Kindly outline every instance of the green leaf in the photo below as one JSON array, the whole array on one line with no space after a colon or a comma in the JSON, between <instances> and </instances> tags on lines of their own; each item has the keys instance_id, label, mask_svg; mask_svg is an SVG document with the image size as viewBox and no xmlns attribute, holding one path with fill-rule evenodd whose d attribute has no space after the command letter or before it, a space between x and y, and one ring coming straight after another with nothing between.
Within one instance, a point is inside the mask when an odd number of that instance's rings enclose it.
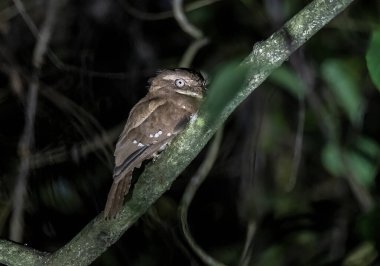
<instances>
[{"instance_id":1,"label":"green leaf","mask_svg":"<svg viewBox=\"0 0 380 266\"><path fill-rule=\"evenodd\" d=\"M361 137L356 140L355 145L359 150L364 152L365 154L371 158L379 160L380 156L380 146L373 140L368 138L362 137Z\"/></svg>"},{"instance_id":2,"label":"green leaf","mask_svg":"<svg viewBox=\"0 0 380 266\"><path fill-rule=\"evenodd\" d=\"M303 83L297 75L295 71L284 65L276 70L270 75L269 80L276 84L280 86L290 93L295 97L299 98L303 98L305 94L305 87Z\"/></svg>"},{"instance_id":3,"label":"green leaf","mask_svg":"<svg viewBox=\"0 0 380 266\"><path fill-rule=\"evenodd\" d=\"M262 253L256 265L260 266L277 265L282 265L285 260L286 256L286 251L284 250L284 246L277 244L278 245L273 245L271 246Z\"/></svg>"},{"instance_id":4,"label":"green leaf","mask_svg":"<svg viewBox=\"0 0 380 266\"><path fill-rule=\"evenodd\" d=\"M348 161L350 169L353 173L359 183L360 183L366 187L371 187L374 183L378 168L380 155L380 148L377 143L367 138L359 138L355 143L355 150L351 150L348 155Z\"/></svg>"},{"instance_id":5,"label":"green leaf","mask_svg":"<svg viewBox=\"0 0 380 266\"><path fill-rule=\"evenodd\" d=\"M214 76L211 86L208 91L204 106L207 110L208 119L210 119L210 123L221 113L224 108L228 108L231 104L232 99L243 89L243 85L246 81L247 74L249 69L247 65L240 65L238 61L233 61L222 66L218 69Z\"/></svg>"},{"instance_id":6,"label":"green leaf","mask_svg":"<svg viewBox=\"0 0 380 266\"><path fill-rule=\"evenodd\" d=\"M378 30L373 32L370 40L366 55L367 68L368 68L370 76L377 89L380 90L380 29Z\"/></svg>"},{"instance_id":7,"label":"green leaf","mask_svg":"<svg viewBox=\"0 0 380 266\"><path fill-rule=\"evenodd\" d=\"M370 187L373 185L375 174L376 176L376 169L374 165L366 158L361 155L361 154L354 152L350 152L347 157L348 162L349 170L351 170L356 180L361 184L366 187Z\"/></svg>"},{"instance_id":8,"label":"green leaf","mask_svg":"<svg viewBox=\"0 0 380 266\"><path fill-rule=\"evenodd\" d=\"M378 256L378 252L377 249L373 243L369 242L363 242L350 253L345 259L343 263L344 266L357 266L372 265L372 263L376 260Z\"/></svg>"},{"instance_id":9,"label":"green leaf","mask_svg":"<svg viewBox=\"0 0 380 266\"><path fill-rule=\"evenodd\" d=\"M360 138L356 141L353 149L339 149L339 147L333 143L330 143L326 145L322 152L322 162L324 166L332 175L337 177L347 175L347 171L351 172L357 181L362 185L369 188L373 185L377 174L380 155L380 148L373 140L366 138ZM346 161L342 161L344 157Z\"/></svg>"},{"instance_id":10,"label":"green leaf","mask_svg":"<svg viewBox=\"0 0 380 266\"><path fill-rule=\"evenodd\" d=\"M352 64L356 62L348 62L341 60L335 60L328 60L322 64L322 75L324 79L329 85L336 98L336 100L346 113L352 123L356 125L361 121L363 113L363 103L364 101L360 92L359 77L357 71L353 71L357 67Z\"/></svg>"},{"instance_id":11,"label":"green leaf","mask_svg":"<svg viewBox=\"0 0 380 266\"><path fill-rule=\"evenodd\" d=\"M325 168L334 176L338 177L344 174L344 165L341 158L339 147L333 143L328 143L324 148L321 155L322 157L322 162Z\"/></svg>"}]
</instances>

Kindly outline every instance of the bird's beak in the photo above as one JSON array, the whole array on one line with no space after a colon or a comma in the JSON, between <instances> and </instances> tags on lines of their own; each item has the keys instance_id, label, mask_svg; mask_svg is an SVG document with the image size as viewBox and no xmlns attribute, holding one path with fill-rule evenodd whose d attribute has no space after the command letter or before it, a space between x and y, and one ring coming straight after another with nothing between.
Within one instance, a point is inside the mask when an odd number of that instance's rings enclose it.
<instances>
[{"instance_id":1,"label":"bird's beak","mask_svg":"<svg viewBox=\"0 0 380 266\"><path fill-rule=\"evenodd\" d=\"M176 89L175 92L176 92L183 95L187 95L193 97L202 99L203 97L202 95L194 91L184 90Z\"/></svg>"}]
</instances>

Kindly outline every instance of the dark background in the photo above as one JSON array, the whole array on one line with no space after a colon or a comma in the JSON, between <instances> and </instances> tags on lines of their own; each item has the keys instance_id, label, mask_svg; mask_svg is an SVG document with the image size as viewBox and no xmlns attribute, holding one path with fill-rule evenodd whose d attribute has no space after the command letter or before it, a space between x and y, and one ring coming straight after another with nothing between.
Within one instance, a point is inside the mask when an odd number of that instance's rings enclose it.
<instances>
[{"instance_id":1,"label":"dark background","mask_svg":"<svg viewBox=\"0 0 380 266\"><path fill-rule=\"evenodd\" d=\"M247 265L378 265L379 225L379 176L378 167L380 155L380 96L368 73L365 57L371 33L379 25L380 5L379 1L356 1L348 9L319 32L298 51L236 110L226 123L219 156L211 172L192 203L189 213L189 226L194 239L211 255L229 265L238 265L247 236L248 224L255 225L256 230L248 250ZM157 19L152 15L171 10L171 1L86 0L82 1L67 1L60 10L47 55L39 75L40 84L30 171L25 202L23 243L43 251L54 251L72 238L103 209L111 180L113 164L113 147L131 108L147 91L147 80L159 69L176 67L192 39L181 30L172 15L165 19ZM11 202L20 162L18 145L24 126L25 98L33 74L32 55L36 40L12 2L2 0L0 7L0 237L8 239L10 230ZM206 73L211 83L220 67L249 55L255 42L264 40L310 1L296 0L278 1L220 0L187 13L190 20L210 39L210 43L197 52L191 66ZM187 183L205 157L203 151L177 180L172 187L121 239L96 261L93 265L203 265L184 241L177 212L180 200ZM47 1L24 1L26 11L39 28L46 15ZM301 154L299 167L294 156L295 152ZM103 136L106 141L96 141L97 136ZM362 201L362 197L369 198L369 205Z\"/></svg>"}]
</instances>

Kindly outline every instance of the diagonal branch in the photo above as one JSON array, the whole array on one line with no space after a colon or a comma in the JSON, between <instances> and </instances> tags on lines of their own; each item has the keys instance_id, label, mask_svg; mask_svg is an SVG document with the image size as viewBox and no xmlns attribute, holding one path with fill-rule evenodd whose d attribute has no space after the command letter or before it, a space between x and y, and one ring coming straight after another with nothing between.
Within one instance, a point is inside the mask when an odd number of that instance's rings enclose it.
<instances>
[{"instance_id":1,"label":"diagonal branch","mask_svg":"<svg viewBox=\"0 0 380 266\"><path fill-rule=\"evenodd\" d=\"M98 257L111 245L116 242L129 227L167 190L176 178L197 155L216 131L239 104L268 77L271 72L278 67L296 50L332 19L345 9L354 0L315 0L296 15L279 30L265 41L256 44L252 52L244 61L242 65L249 67L249 74L245 85L238 90L236 84L221 83L212 87L198 119L185 130L162 155L154 164L150 164L139 178L132 195L125 205L117 219L107 221L103 220L101 214L88 224L81 232L62 248L51 254L44 257L44 265L88 265ZM15 261L11 252L6 251L12 248L16 250L16 246L12 245L5 241L0 241L0 263L8 264ZM226 92L232 91L231 97L221 106L215 106L215 98L221 91ZM18 257L22 257L23 253L29 254L31 250L25 251L25 247L19 246ZM14 265L42 265L37 263L35 258L34 262ZM210 108L214 108L214 117L210 117ZM235 72L236 76L242 72ZM36 257L41 255L37 252Z\"/></svg>"}]
</instances>

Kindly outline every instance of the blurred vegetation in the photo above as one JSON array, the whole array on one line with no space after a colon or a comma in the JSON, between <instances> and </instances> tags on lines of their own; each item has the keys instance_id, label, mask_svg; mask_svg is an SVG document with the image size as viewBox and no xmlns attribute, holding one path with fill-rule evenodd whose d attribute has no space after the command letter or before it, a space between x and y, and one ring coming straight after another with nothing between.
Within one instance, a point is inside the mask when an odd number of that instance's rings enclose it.
<instances>
[{"instance_id":1,"label":"blurred vegetation","mask_svg":"<svg viewBox=\"0 0 380 266\"><path fill-rule=\"evenodd\" d=\"M379 265L380 231L379 181L380 141L380 1L355 1L348 9L310 40L298 51L240 106L225 124L222 142L216 162L191 204L188 215L190 232L197 243L211 256L228 265L341 265L350 266ZM45 60L40 71L40 84L25 208L23 243L40 250L54 251L73 237L95 216L103 209L111 179L113 164L113 146L132 106L146 93L147 81L159 68L177 67L191 39L181 30L171 13L171 1L94 0L76 1L65 1L60 11ZM211 84L215 80L221 83L234 83L227 69L249 54L255 42L265 39L305 5L307 1L293 0L221 0L207 3L188 12L189 20L197 26L210 41L208 45L199 50L192 63L193 67L206 73ZM12 2L2 0L0 7L0 238L9 238L12 207L11 203L20 163L19 142L24 126L24 110L27 91L34 74L32 59L36 39ZM202 265L182 235L178 212L182 195L190 179L205 158L203 151L172 187L122 239L97 260L93 265ZM43 23L48 0L24 0L26 11L39 29ZM189 6L197 1L185 1Z\"/></svg>"}]
</instances>

